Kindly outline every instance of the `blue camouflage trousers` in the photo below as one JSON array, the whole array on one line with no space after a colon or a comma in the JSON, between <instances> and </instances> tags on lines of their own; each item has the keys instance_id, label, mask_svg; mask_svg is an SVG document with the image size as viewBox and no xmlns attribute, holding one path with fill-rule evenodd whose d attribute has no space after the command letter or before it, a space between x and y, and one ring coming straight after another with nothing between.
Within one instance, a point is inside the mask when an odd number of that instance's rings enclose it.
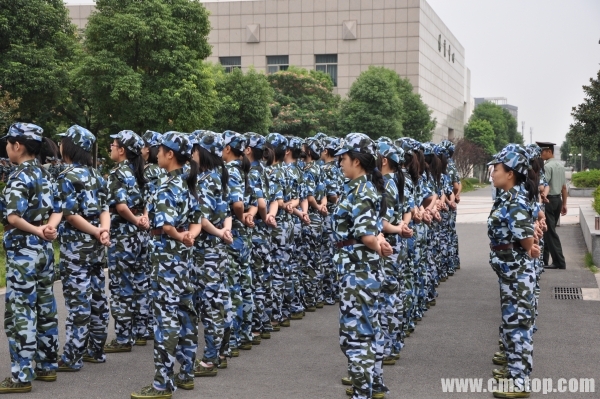
<instances>
[{"instance_id":1,"label":"blue camouflage trousers","mask_svg":"<svg viewBox=\"0 0 600 399\"><path fill-rule=\"evenodd\" d=\"M153 251L153 240L148 231L142 231L141 233L142 249L139 257L145 266L144 268L148 281L148 293L146 297L148 305L149 313L147 318L146 333L145 337L149 337L153 330L155 323L152 301L152 282L151 284L152 268L151 254ZM135 331L138 336L140 331Z\"/></svg>"},{"instance_id":2,"label":"blue camouflage trousers","mask_svg":"<svg viewBox=\"0 0 600 399\"><path fill-rule=\"evenodd\" d=\"M416 301L416 291L415 282L416 270L415 263L417 247L415 233L413 236L406 239L406 247L407 255L404 268L404 285L405 293L403 305L404 310L403 315L403 328L405 334L408 329L414 329L415 326L414 321L414 309ZM410 226L413 227L413 232L416 233L414 226Z\"/></svg>"},{"instance_id":3,"label":"blue camouflage trousers","mask_svg":"<svg viewBox=\"0 0 600 399\"><path fill-rule=\"evenodd\" d=\"M422 317L423 313L426 308L426 304L427 294L426 289L428 285L427 274L427 268L428 264L427 255L427 232L428 226L422 222L423 223L414 224L413 260L414 264L414 292L415 290L412 312L412 318Z\"/></svg>"},{"instance_id":4,"label":"blue camouflage trousers","mask_svg":"<svg viewBox=\"0 0 600 399\"><path fill-rule=\"evenodd\" d=\"M272 331L269 315L267 311L272 304L271 279L270 267L271 261L271 237L267 227L264 223L258 222L252 232L252 237L250 262L252 273L253 292L254 304L254 311L252 315L252 332L259 332Z\"/></svg>"},{"instance_id":5,"label":"blue camouflage trousers","mask_svg":"<svg viewBox=\"0 0 600 399\"><path fill-rule=\"evenodd\" d=\"M286 249L289 251L289 278L287 278L285 285L284 306L289 312L289 314L294 314L302 312L305 308L304 303L306 294L303 286L304 276L304 263L303 254L306 243L303 234L303 226L298 217L291 216L289 242L293 244ZM288 305L286 297L292 298Z\"/></svg>"},{"instance_id":6,"label":"blue camouflage trousers","mask_svg":"<svg viewBox=\"0 0 600 399\"><path fill-rule=\"evenodd\" d=\"M336 267L333 262L334 248L334 241L331 215L335 208L328 209L329 213L323 220L323 233L320 240L321 246L321 256L323 271L323 294L325 303L332 305L334 304L336 299L339 299L339 287Z\"/></svg>"},{"instance_id":7,"label":"blue camouflage trousers","mask_svg":"<svg viewBox=\"0 0 600 399\"><path fill-rule=\"evenodd\" d=\"M202 360L207 363L219 364L219 355L229 356L229 346L231 330L233 319L233 311L227 279L229 260L226 245L215 237L206 238L206 235L202 235L201 251L195 251L195 271L196 277L194 302L204 329L205 346Z\"/></svg>"},{"instance_id":8,"label":"blue camouflage trousers","mask_svg":"<svg viewBox=\"0 0 600 399\"><path fill-rule=\"evenodd\" d=\"M381 328L379 324L378 309L379 305L377 300L381 286L380 278L377 272L354 272L345 272L340 278L340 346L342 351L348 359L348 368L349 376L353 383L355 399L370 398L374 390L380 389L383 384L381 369L383 346ZM382 353L378 357L378 352Z\"/></svg>"},{"instance_id":9,"label":"blue camouflage trousers","mask_svg":"<svg viewBox=\"0 0 600 399\"><path fill-rule=\"evenodd\" d=\"M440 275L440 262L441 264L439 248L440 222L433 220L427 230L427 237L425 250L426 270L426 301L428 302L433 300L438 296L436 288L439 283Z\"/></svg>"},{"instance_id":10,"label":"blue camouflage trousers","mask_svg":"<svg viewBox=\"0 0 600 399\"><path fill-rule=\"evenodd\" d=\"M302 226L303 247L301 252L302 266L302 282L304 297L304 302L307 307L314 307L317 303L323 301L323 272L322 268L321 251L322 223L318 214L310 213L311 224Z\"/></svg>"},{"instance_id":11,"label":"blue camouflage trousers","mask_svg":"<svg viewBox=\"0 0 600 399\"><path fill-rule=\"evenodd\" d=\"M229 346L236 349L242 341L252 341L251 331L252 319L252 314L254 307L254 303L252 289L252 277L249 266L250 256L251 237L245 228L237 230L232 230L233 238L233 243L227 247L229 255L228 284L231 301L233 320L230 337Z\"/></svg>"},{"instance_id":12,"label":"blue camouflage trousers","mask_svg":"<svg viewBox=\"0 0 600 399\"><path fill-rule=\"evenodd\" d=\"M80 369L83 365L82 357L85 353L99 361L105 361L104 345L106 341L109 319L108 301L105 292L106 284L104 270L106 261L105 248L96 241L65 241L61 239L60 248L60 266L63 291L67 313L66 322L66 339L61 358L66 365L75 369Z\"/></svg>"},{"instance_id":13,"label":"blue camouflage trousers","mask_svg":"<svg viewBox=\"0 0 600 399\"><path fill-rule=\"evenodd\" d=\"M193 287L191 281L191 274L190 261L191 251L163 234L154 238L154 250L151 256L153 267L152 289L153 301L153 309L156 322L154 329L154 353L155 373L153 385L156 389L163 390L167 389L172 391L176 389L174 382L174 369L176 359L181 365L180 374L189 378L193 378L193 371L198 339L197 330L197 316L193 302ZM174 246L178 250L166 250Z\"/></svg>"},{"instance_id":14,"label":"blue camouflage trousers","mask_svg":"<svg viewBox=\"0 0 600 399\"><path fill-rule=\"evenodd\" d=\"M14 245L6 249L6 283L4 328L8 339L11 362L11 373L14 380L25 382L29 382L36 378L34 366L35 361L39 370L57 370L58 342L58 332L57 309L53 290L54 276L54 256L51 242L42 242L41 244L29 245L22 247Z\"/></svg>"},{"instance_id":15,"label":"blue camouflage trousers","mask_svg":"<svg viewBox=\"0 0 600 399\"><path fill-rule=\"evenodd\" d=\"M112 316L115 322L115 332L118 344L129 344L134 342L136 337L146 337L150 310L148 298L149 292L149 278L144 260L142 251L143 245L143 232L126 233L115 228L111 232L111 244L108 248L109 289L111 294L110 304Z\"/></svg>"},{"instance_id":16,"label":"blue camouflage trousers","mask_svg":"<svg viewBox=\"0 0 600 399\"><path fill-rule=\"evenodd\" d=\"M533 365L533 329L535 318L535 288L536 276L532 260L523 251L508 250L504 251L490 251L490 264L499 277L500 297L502 320L499 330L508 362L507 366L511 378L516 380L517 384L522 384L524 379L530 375Z\"/></svg>"},{"instance_id":17,"label":"blue camouflage trousers","mask_svg":"<svg viewBox=\"0 0 600 399\"><path fill-rule=\"evenodd\" d=\"M294 228L285 216L277 219L277 227L272 229L272 263L271 267L272 277L272 295L271 318L272 321L280 322L290 317L290 308L294 295L293 289L289 290L291 270L290 261L290 254L293 248L293 242L290 242L290 230Z\"/></svg>"}]
</instances>

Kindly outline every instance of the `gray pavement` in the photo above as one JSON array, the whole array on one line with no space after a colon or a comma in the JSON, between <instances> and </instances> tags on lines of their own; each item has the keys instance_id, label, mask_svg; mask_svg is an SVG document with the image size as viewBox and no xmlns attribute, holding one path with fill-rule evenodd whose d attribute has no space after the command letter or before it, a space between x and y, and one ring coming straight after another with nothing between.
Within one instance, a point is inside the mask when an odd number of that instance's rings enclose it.
<instances>
[{"instance_id":1,"label":"gray pavement","mask_svg":"<svg viewBox=\"0 0 600 399\"><path fill-rule=\"evenodd\" d=\"M500 313L497 279L488 264L488 244L485 224L459 224L457 228L460 237L462 268L454 276L440 286L437 305L428 311L413 335L407 339L401 360L394 366L385 367L385 380L391 391L387 398L491 398L491 393L442 393L441 378L483 378L484 389L494 367L491 361L492 354L497 350L498 329ZM340 381L346 370L346 361L338 346L337 307L327 307L299 321L292 322L292 327L273 334L273 338L231 360L228 369L219 371L219 376L211 378L197 378L195 391L178 390L173 397L182 398L214 397L222 399L287 398L309 399L324 398L341 399L346 397ZM553 286L597 287L594 275L582 266L585 247L579 226L562 226L558 230L562 240L568 269L564 271L550 270L543 274L538 324L539 330L535 335L534 370L532 377L554 379L554 385L561 378L595 378L596 390L600 390L600 372L598 368L600 353L597 337L600 330L600 302L555 300L549 295ZM79 373L60 373L57 383L34 382L33 393L16 395L20 398L128 398L130 393L151 382L153 374L152 349L150 345L145 347L135 347L131 354L109 354L107 364L86 364ZM9 375L9 358L6 338L3 333L0 337L0 378ZM568 398L599 398L599 393L557 393L545 395L538 393L531 397ZM64 310L61 286L56 284L61 333L60 340L64 342ZM115 336L111 326L109 337ZM5 311L2 300L0 312Z\"/></svg>"}]
</instances>

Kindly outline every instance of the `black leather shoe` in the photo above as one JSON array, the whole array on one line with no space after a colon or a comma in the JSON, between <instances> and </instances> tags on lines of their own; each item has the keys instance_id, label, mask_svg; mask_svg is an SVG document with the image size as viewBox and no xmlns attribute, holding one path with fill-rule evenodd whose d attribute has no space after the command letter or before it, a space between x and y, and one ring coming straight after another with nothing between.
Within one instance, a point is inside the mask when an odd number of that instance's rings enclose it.
<instances>
[{"instance_id":1,"label":"black leather shoe","mask_svg":"<svg viewBox=\"0 0 600 399\"><path fill-rule=\"evenodd\" d=\"M544 265L544 269L558 269L563 270L567 267L558 267L557 265L553 264L549 265Z\"/></svg>"}]
</instances>

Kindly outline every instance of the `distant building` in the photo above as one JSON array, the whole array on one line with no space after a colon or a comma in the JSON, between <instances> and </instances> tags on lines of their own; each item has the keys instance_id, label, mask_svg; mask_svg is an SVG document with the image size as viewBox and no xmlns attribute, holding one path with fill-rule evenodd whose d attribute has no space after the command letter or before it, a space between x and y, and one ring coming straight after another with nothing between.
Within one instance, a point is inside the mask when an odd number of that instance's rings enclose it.
<instances>
[{"instance_id":1,"label":"distant building","mask_svg":"<svg viewBox=\"0 0 600 399\"><path fill-rule=\"evenodd\" d=\"M505 109L518 121L518 107L507 103L507 97L485 97L483 98L475 98L475 107L484 102L490 102L500 106Z\"/></svg>"},{"instance_id":2,"label":"distant building","mask_svg":"<svg viewBox=\"0 0 600 399\"><path fill-rule=\"evenodd\" d=\"M448 27L425 0L200 0L210 12L211 32L207 38L213 49L208 61L221 63L228 72L237 67L246 70L251 67L269 73L285 70L291 65L322 71L330 75L334 83L336 93L346 96L357 77L371 65L384 66L407 78L431 110L437 121L432 140L438 142L445 139L457 139L463 136L463 126L474 108L470 91L471 74L465 63L465 49ZM94 7L85 0L69 0L68 8L73 22L80 28L84 28Z\"/></svg>"}]
</instances>

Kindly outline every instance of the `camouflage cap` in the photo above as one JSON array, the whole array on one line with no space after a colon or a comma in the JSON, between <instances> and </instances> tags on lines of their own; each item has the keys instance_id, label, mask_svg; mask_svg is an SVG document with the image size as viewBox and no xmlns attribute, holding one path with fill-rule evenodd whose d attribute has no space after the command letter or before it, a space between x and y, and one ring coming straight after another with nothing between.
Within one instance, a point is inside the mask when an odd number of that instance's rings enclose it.
<instances>
[{"instance_id":1,"label":"camouflage cap","mask_svg":"<svg viewBox=\"0 0 600 399\"><path fill-rule=\"evenodd\" d=\"M421 146L424 155L434 155L434 149L432 143L428 142L429 143L422 143Z\"/></svg>"},{"instance_id":2,"label":"camouflage cap","mask_svg":"<svg viewBox=\"0 0 600 399\"><path fill-rule=\"evenodd\" d=\"M110 137L119 140L125 148L131 151L136 154L140 154L141 150L144 146L144 142L142 138L134 132L130 130L124 130L114 135L110 135Z\"/></svg>"},{"instance_id":3,"label":"camouflage cap","mask_svg":"<svg viewBox=\"0 0 600 399\"><path fill-rule=\"evenodd\" d=\"M160 145L162 145L177 153L181 154L187 157L190 157L192 153L192 149L193 145L188 134L174 131L170 131L163 134L161 138Z\"/></svg>"},{"instance_id":4,"label":"camouflage cap","mask_svg":"<svg viewBox=\"0 0 600 399\"><path fill-rule=\"evenodd\" d=\"M415 145L414 141L416 141L416 140L406 137L402 137L404 138L396 139L394 143L398 148L402 148L404 150L405 154L410 155L414 154Z\"/></svg>"},{"instance_id":5,"label":"camouflage cap","mask_svg":"<svg viewBox=\"0 0 600 399\"><path fill-rule=\"evenodd\" d=\"M244 135L247 137L248 143L248 147L255 148L262 150L264 150L266 142L265 138L257 133L249 132Z\"/></svg>"},{"instance_id":6,"label":"camouflage cap","mask_svg":"<svg viewBox=\"0 0 600 399\"><path fill-rule=\"evenodd\" d=\"M392 143L393 145L393 140L386 136L382 136L377 139L377 143L383 142L391 145Z\"/></svg>"},{"instance_id":7,"label":"camouflage cap","mask_svg":"<svg viewBox=\"0 0 600 399\"><path fill-rule=\"evenodd\" d=\"M448 155L452 155L454 153L455 147L454 143L449 140L444 140L438 144L447 151Z\"/></svg>"},{"instance_id":8,"label":"camouflage cap","mask_svg":"<svg viewBox=\"0 0 600 399\"><path fill-rule=\"evenodd\" d=\"M520 145L511 143L504 147L498 154L494 155L494 159L486 165L494 165L500 163L504 164L518 173L525 175L530 167L530 156L526 149Z\"/></svg>"},{"instance_id":9,"label":"camouflage cap","mask_svg":"<svg viewBox=\"0 0 600 399\"><path fill-rule=\"evenodd\" d=\"M247 145L247 141L245 137L241 134L230 130L227 130L222 133L223 141L223 148L229 146L240 151L244 151Z\"/></svg>"},{"instance_id":10,"label":"camouflage cap","mask_svg":"<svg viewBox=\"0 0 600 399\"><path fill-rule=\"evenodd\" d=\"M441 146L438 144L431 143L433 150L434 154L437 156L441 156L446 153L447 153L446 149Z\"/></svg>"},{"instance_id":11,"label":"camouflage cap","mask_svg":"<svg viewBox=\"0 0 600 399\"><path fill-rule=\"evenodd\" d=\"M317 154L320 155L320 154L323 150L323 143L321 140L314 138L316 137L312 137L305 140L305 145Z\"/></svg>"},{"instance_id":12,"label":"camouflage cap","mask_svg":"<svg viewBox=\"0 0 600 399\"><path fill-rule=\"evenodd\" d=\"M221 134L210 131L205 131L202 136L198 140L198 145L206 150L210 153L220 157L222 156L223 149L224 147L223 142L224 144L223 138Z\"/></svg>"},{"instance_id":13,"label":"camouflage cap","mask_svg":"<svg viewBox=\"0 0 600 399\"><path fill-rule=\"evenodd\" d=\"M281 148L286 149L288 145L288 140L284 136L279 133L269 133L265 139L267 143L271 145L274 149L278 149Z\"/></svg>"},{"instance_id":14,"label":"camouflage cap","mask_svg":"<svg viewBox=\"0 0 600 399\"><path fill-rule=\"evenodd\" d=\"M26 140L33 140L41 142L43 137L43 130L40 126L30 123L22 123L18 122L20 123L15 123L10 126L6 135L0 138L0 141L9 137L22 138Z\"/></svg>"},{"instance_id":15,"label":"camouflage cap","mask_svg":"<svg viewBox=\"0 0 600 399\"><path fill-rule=\"evenodd\" d=\"M328 137L325 133L321 132L317 132L312 138L319 140L323 140L323 139Z\"/></svg>"},{"instance_id":16,"label":"camouflage cap","mask_svg":"<svg viewBox=\"0 0 600 399\"><path fill-rule=\"evenodd\" d=\"M336 156L341 155L349 151L357 152L371 155L376 156L377 153L374 141L364 133L349 133L344 139L341 145L341 148L337 151Z\"/></svg>"},{"instance_id":17,"label":"camouflage cap","mask_svg":"<svg viewBox=\"0 0 600 399\"><path fill-rule=\"evenodd\" d=\"M529 154L531 160L532 159L537 159L537 158L541 157L541 151L542 151L541 147L534 143L526 146L526 149Z\"/></svg>"},{"instance_id":18,"label":"camouflage cap","mask_svg":"<svg viewBox=\"0 0 600 399\"><path fill-rule=\"evenodd\" d=\"M324 149L330 149L334 151L338 151L340 144L340 139L335 137L327 137L323 139L322 140L322 144L323 142Z\"/></svg>"},{"instance_id":19,"label":"camouflage cap","mask_svg":"<svg viewBox=\"0 0 600 399\"><path fill-rule=\"evenodd\" d=\"M160 138L163 134L154 131L148 130L147 130L142 137L142 138L145 142L147 146L151 147L160 145L159 144Z\"/></svg>"},{"instance_id":20,"label":"camouflage cap","mask_svg":"<svg viewBox=\"0 0 600 399\"><path fill-rule=\"evenodd\" d=\"M287 147L290 149L302 149L303 140L298 137L289 137L288 139L288 143Z\"/></svg>"},{"instance_id":21,"label":"camouflage cap","mask_svg":"<svg viewBox=\"0 0 600 399\"><path fill-rule=\"evenodd\" d=\"M78 125L73 125L64 133L59 134L58 136L63 137L70 137L74 144L89 152L91 151L92 147L96 140L96 137L88 130Z\"/></svg>"},{"instance_id":22,"label":"camouflage cap","mask_svg":"<svg viewBox=\"0 0 600 399\"><path fill-rule=\"evenodd\" d=\"M378 142L377 145L379 154L383 157L391 160L401 165L404 161L404 150L398 147L393 144L390 144L386 142Z\"/></svg>"}]
</instances>

